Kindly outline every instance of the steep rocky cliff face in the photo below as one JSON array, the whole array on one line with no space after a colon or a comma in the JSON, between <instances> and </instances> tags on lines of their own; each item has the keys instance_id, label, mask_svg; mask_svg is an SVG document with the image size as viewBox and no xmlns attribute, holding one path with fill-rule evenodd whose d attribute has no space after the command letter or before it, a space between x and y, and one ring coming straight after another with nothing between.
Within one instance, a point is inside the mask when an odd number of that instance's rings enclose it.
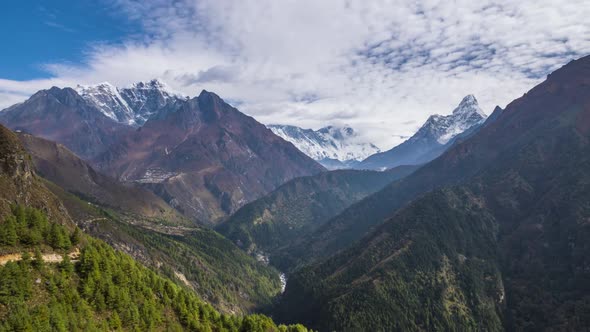
<instances>
[{"instance_id":1,"label":"steep rocky cliff face","mask_svg":"<svg viewBox=\"0 0 590 332\"><path fill-rule=\"evenodd\" d=\"M26 152L18 138L15 134L4 126L0 125L0 218L10 213L12 205L18 204L37 208L44 211L58 222L67 223L71 224L71 219L61 203L43 184L41 179L34 173L34 169L31 158Z\"/></svg>"},{"instance_id":2,"label":"steep rocky cliff face","mask_svg":"<svg viewBox=\"0 0 590 332\"><path fill-rule=\"evenodd\" d=\"M146 82L138 82L127 88L122 88L116 87L106 82L95 85L85 86L77 86L76 90L89 104L93 105L106 116L119 123L137 127L143 125L149 118L160 117L165 114L176 111L187 98L179 95L171 91L166 84L156 79Z\"/></svg>"}]
</instances>

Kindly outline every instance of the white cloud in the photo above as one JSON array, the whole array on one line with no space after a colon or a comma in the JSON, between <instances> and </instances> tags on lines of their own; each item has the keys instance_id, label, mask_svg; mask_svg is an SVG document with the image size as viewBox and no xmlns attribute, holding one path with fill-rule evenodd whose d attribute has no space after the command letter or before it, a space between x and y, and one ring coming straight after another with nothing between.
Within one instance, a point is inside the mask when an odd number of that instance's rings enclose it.
<instances>
[{"instance_id":1,"label":"white cloud","mask_svg":"<svg viewBox=\"0 0 590 332\"><path fill-rule=\"evenodd\" d=\"M329 124L350 124L382 148L389 148L414 131L432 113L449 113L465 94L474 93L485 111L490 112L497 103L503 106L542 80L546 74L573 59L590 53L590 8L581 1L514 1L510 0L458 1L316 0L193 0L175 1L173 6L163 0L134 1L130 0L109 0L133 20L139 20L145 26L146 36L133 36L122 46L92 45L85 65L48 64L47 68L56 78L23 82L0 80L0 106L6 106L42 88L109 81L120 86L159 76L175 89L194 96L203 88L212 91L237 104L241 110L266 123L286 123L316 128Z\"/></svg>"}]
</instances>

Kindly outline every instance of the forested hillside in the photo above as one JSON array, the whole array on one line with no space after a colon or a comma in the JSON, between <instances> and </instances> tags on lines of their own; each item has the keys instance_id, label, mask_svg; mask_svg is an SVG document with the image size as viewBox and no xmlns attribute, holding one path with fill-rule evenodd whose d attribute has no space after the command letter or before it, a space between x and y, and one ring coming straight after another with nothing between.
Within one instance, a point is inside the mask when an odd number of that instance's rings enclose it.
<instances>
[{"instance_id":1,"label":"forested hillside","mask_svg":"<svg viewBox=\"0 0 590 332\"><path fill-rule=\"evenodd\" d=\"M188 286L209 303L224 313L244 314L270 304L279 293L281 288L278 272L249 256L229 241L213 231L193 224L152 193L136 186L123 184L98 172L63 146L28 134L21 133L17 135L32 158L34 168L43 178L45 186L57 195L78 225L91 235L103 240L142 263ZM243 270L241 274L235 274L234 270Z\"/></svg>"},{"instance_id":2,"label":"forested hillside","mask_svg":"<svg viewBox=\"0 0 590 332\"><path fill-rule=\"evenodd\" d=\"M78 222L81 228L87 233L106 242L118 250L128 254L138 261L170 278L191 288L202 298L213 305L219 310L226 313L243 314L251 312L272 302L281 289L278 271L257 261L221 235L210 229L201 227L189 227L143 220L140 216L132 218L112 210L91 204L71 194L65 192L53 183L45 183L64 203L67 210ZM242 273L233 273L240 269Z\"/></svg>"},{"instance_id":3,"label":"forested hillside","mask_svg":"<svg viewBox=\"0 0 590 332\"><path fill-rule=\"evenodd\" d=\"M469 192L457 189L439 191L429 194L401 211L393 220L385 224L355 246L319 264L304 268L290 277L284 297L277 313L283 320L299 319L323 331L359 330L368 331L388 330L405 331L499 331L503 329L501 311L504 304L504 291L496 256L496 235L497 227L492 217L478 205L476 198Z\"/></svg>"},{"instance_id":4,"label":"forested hillside","mask_svg":"<svg viewBox=\"0 0 590 332\"><path fill-rule=\"evenodd\" d=\"M278 327L267 317L256 315L244 317L223 315L201 300L193 293L161 277L139 264L130 257L114 250L103 242L83 235L77 228L72 231L66 227L50 221L37 209L15 206L12 214L1 223L0 246L4 259L11 251L10 261L4 263L0 270L0 331L99 331L126 330L152 331L159 330L236 331L307 331L302 326ZM51 262L44 262L47 257L51 258Z\"/></svg>"},{"instance_id":5,"label":"forested hillside","mask_svg":"<svg viewBox=\"0 0 590 332\"><path fill-rule=\"evenodd\" d=\"M377 330L392 328L402 330L505 330L526 331L551 330L581 331L590 326L590 317L587 310L590 299L590 247L587 240L590 236L590 205L587 199L590 195L590 96L587 92L590 56L572 62L549 76L547 80L510 104L496 121L420 170L449 165L460 169L477 168L479 172L459 186L446 187L421 196L400 210L352 247L329 258L306 267L291 276L278 314L288 320L295 319L324 330L366 328Z\"/></svg>"},{"instance_id":6,"label":"forested hillside","mask_svg":"<svg viewBox=\"0 0 590 332\"><path fill-rule=\"evenodd\" d=\"M275 259L275 255L284 250L288 251L293 244L298 243L308 235L320 227L326 222L352 204L379 190L388 184L406 176L416 170L418 166L402 166L384 172L368 171L342 170L322 173L313 176L297 178L280 187L268 195L241 208L217 229L221 233L242 248L251 253L256 253L260 255L268 255L272 263L284 270L290 270L296 267L289 262Z\"/></svg>"}]
</instances>

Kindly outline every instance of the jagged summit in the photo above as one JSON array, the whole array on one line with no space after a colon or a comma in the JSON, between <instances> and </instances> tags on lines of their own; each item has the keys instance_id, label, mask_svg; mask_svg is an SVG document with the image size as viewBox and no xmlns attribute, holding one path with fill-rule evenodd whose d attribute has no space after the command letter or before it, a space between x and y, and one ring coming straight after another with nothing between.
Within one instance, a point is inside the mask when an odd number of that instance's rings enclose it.
<instances>
[{"instance_id":1,"label":"jagged summit","mask_svg":"<svg viewBox=\"0 0 590 332\"><path fill-rule=\"evenodd\" d=\"M435 140L441 144L446 144L454 137L468 129L474 125L481 123L488 117L479 106L476 98L472 95L467 95L453 111L451 115L444 116L440 115L431 115L426 122L410 140L416 140L420 139Z\"/></svg>"},{"instance_id":2,"label":"jagged summit","mask_svg":"<svg viewBox=\"0 0 590 332\"><path fill-rule=\"evenodd\" d=\"M331 126L331 125L322 128L318 130L319 133L328 134L332 136L337 139L345 139L348 137L355 137L357 134L355 130L351 127L349 125L345 125L341 127Z\"/></svg>"},{"instance_id":3,"label":"jagged summit","mask_svg":"<svg viewBox=\"0 0 590 332\"><path fill-rule=\"evenodd\" d=\"M488 116L483 112L479 106L478 102L474 95L470 94L466 96L465 96L457 107L453 110L453 114L465 114L476 113L483 117L484 118Z\"/></svg>"},{"instance_id":4,"label":"jagged summit","mask_svg":"<svg viewBox=\"0 0 590 332\"><path fill-rule=\"evenodd\" d=\"M494 109L492 113L488 117L483 125L486 126L496 121L498 117L502 114L504 110L499 106L497 105Z\"/></svg>"},{"instance_id":5,"label":"jagged summit","mask_svg":"<svg viewBox=\"0 0 590 332\"><path fill-rule=\"evenodd\" d=\"M54 99L61 103L82 102L82 100L77 92L73 89L68 87L64 88L60 88L53 85L51 88L39 91L32 95L29 99L24 102L25 103L31 102L39 98L44 98L42 97L50 96Z\"/></svg>"},{"instance_id":6,"label":"jagged summit","mask_svg":"<svg viewBox=\"0 0 590 332\"><path fill-rule=\"evenodd\" d=\"M87 86L77 85L76 90L86 101L95 106L108 117L120 123L135 126L141 126L150 118L167 112L174 111L178 108L179 101L188 99L186 97L172 91L165 83L158 79L153 79L146 82L138 82L133 84L127 88L119 88L107 82Z\"/></svg>"}]
</instances>

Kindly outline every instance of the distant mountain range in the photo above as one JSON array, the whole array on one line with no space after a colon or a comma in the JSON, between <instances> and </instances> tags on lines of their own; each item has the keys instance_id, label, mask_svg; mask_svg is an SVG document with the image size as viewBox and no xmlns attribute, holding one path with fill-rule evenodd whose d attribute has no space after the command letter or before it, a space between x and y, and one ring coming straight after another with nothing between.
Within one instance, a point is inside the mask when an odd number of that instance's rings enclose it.
<instances>
[{"instance_id":1,"label":"distant mountain range","mask_svg":"<svg viewBox=\"0 0 590 332\"><path fill-rule=\"evenodd\" d=\"M358 136L354 129L348 126L341 127L329 126L317 130L307 129L289 125L280 125L276 124L268 126L275 134L292 143L300 150L329 169L350 168L362 160L371 155L381 151L375 144L360 141Z\"/></svg>"},{"instance_id":2,"label":"distant mountain range","mask_svg":"<svg viewBox=\"0 0 590 332\"><path fill-rule=\"evenodd\" d=\"M486 120L487 116L481 109L476 99L473 95L467 95L453 111L452 114L446 116L438 115L432 115L427 120L415 134L403 143L387 151L375 154L367 158L353 167L360 169L385 169L395 167L401 165L416 165L425 163L437 157L447 150L462 133L474 130Z\"/></svg>"},{"instance_id":3,"label":"distant mountain range","mask_svg":"<svg viewBox=\"0 0 590 332\"><path fill-rule=\"evenodd\" d=\"M292 178L315 174L326 169L273 133L263 125L229 105L213 93L204 91L196 98L185 98L170 92L164 83L154 80L146 83L137 83L128 88L117 88L107 83L73 89L56 87L38 92L24 102L0 112L0 122L14 130L18 130L62 144L89 163L97 170L122 181L138 183L151 190L186 216L201 223L214 224L247 203L267 193Z\"/></svg>"},{"instance_id":4,"label":"distant mountain range","mask_svg":"<svg viewBox=\"0 0 590 332\"><path fill-rule=\"evenodd\" d=\"M300 150L329 169L340 169L347 168L373 170L383 170L403 165L416 165L423 164L437 157L453 145L456 140L473 132L486 120L487 116L480 108L476 99L473 95L467 95L449 116L431 115L415 134L403 143L387 151L382 152L374 144L363 142L352 128L328 126L316 131L288 125L272 125L268 126L274 133L292 143Z\"/></svg>"}]
</instances>

